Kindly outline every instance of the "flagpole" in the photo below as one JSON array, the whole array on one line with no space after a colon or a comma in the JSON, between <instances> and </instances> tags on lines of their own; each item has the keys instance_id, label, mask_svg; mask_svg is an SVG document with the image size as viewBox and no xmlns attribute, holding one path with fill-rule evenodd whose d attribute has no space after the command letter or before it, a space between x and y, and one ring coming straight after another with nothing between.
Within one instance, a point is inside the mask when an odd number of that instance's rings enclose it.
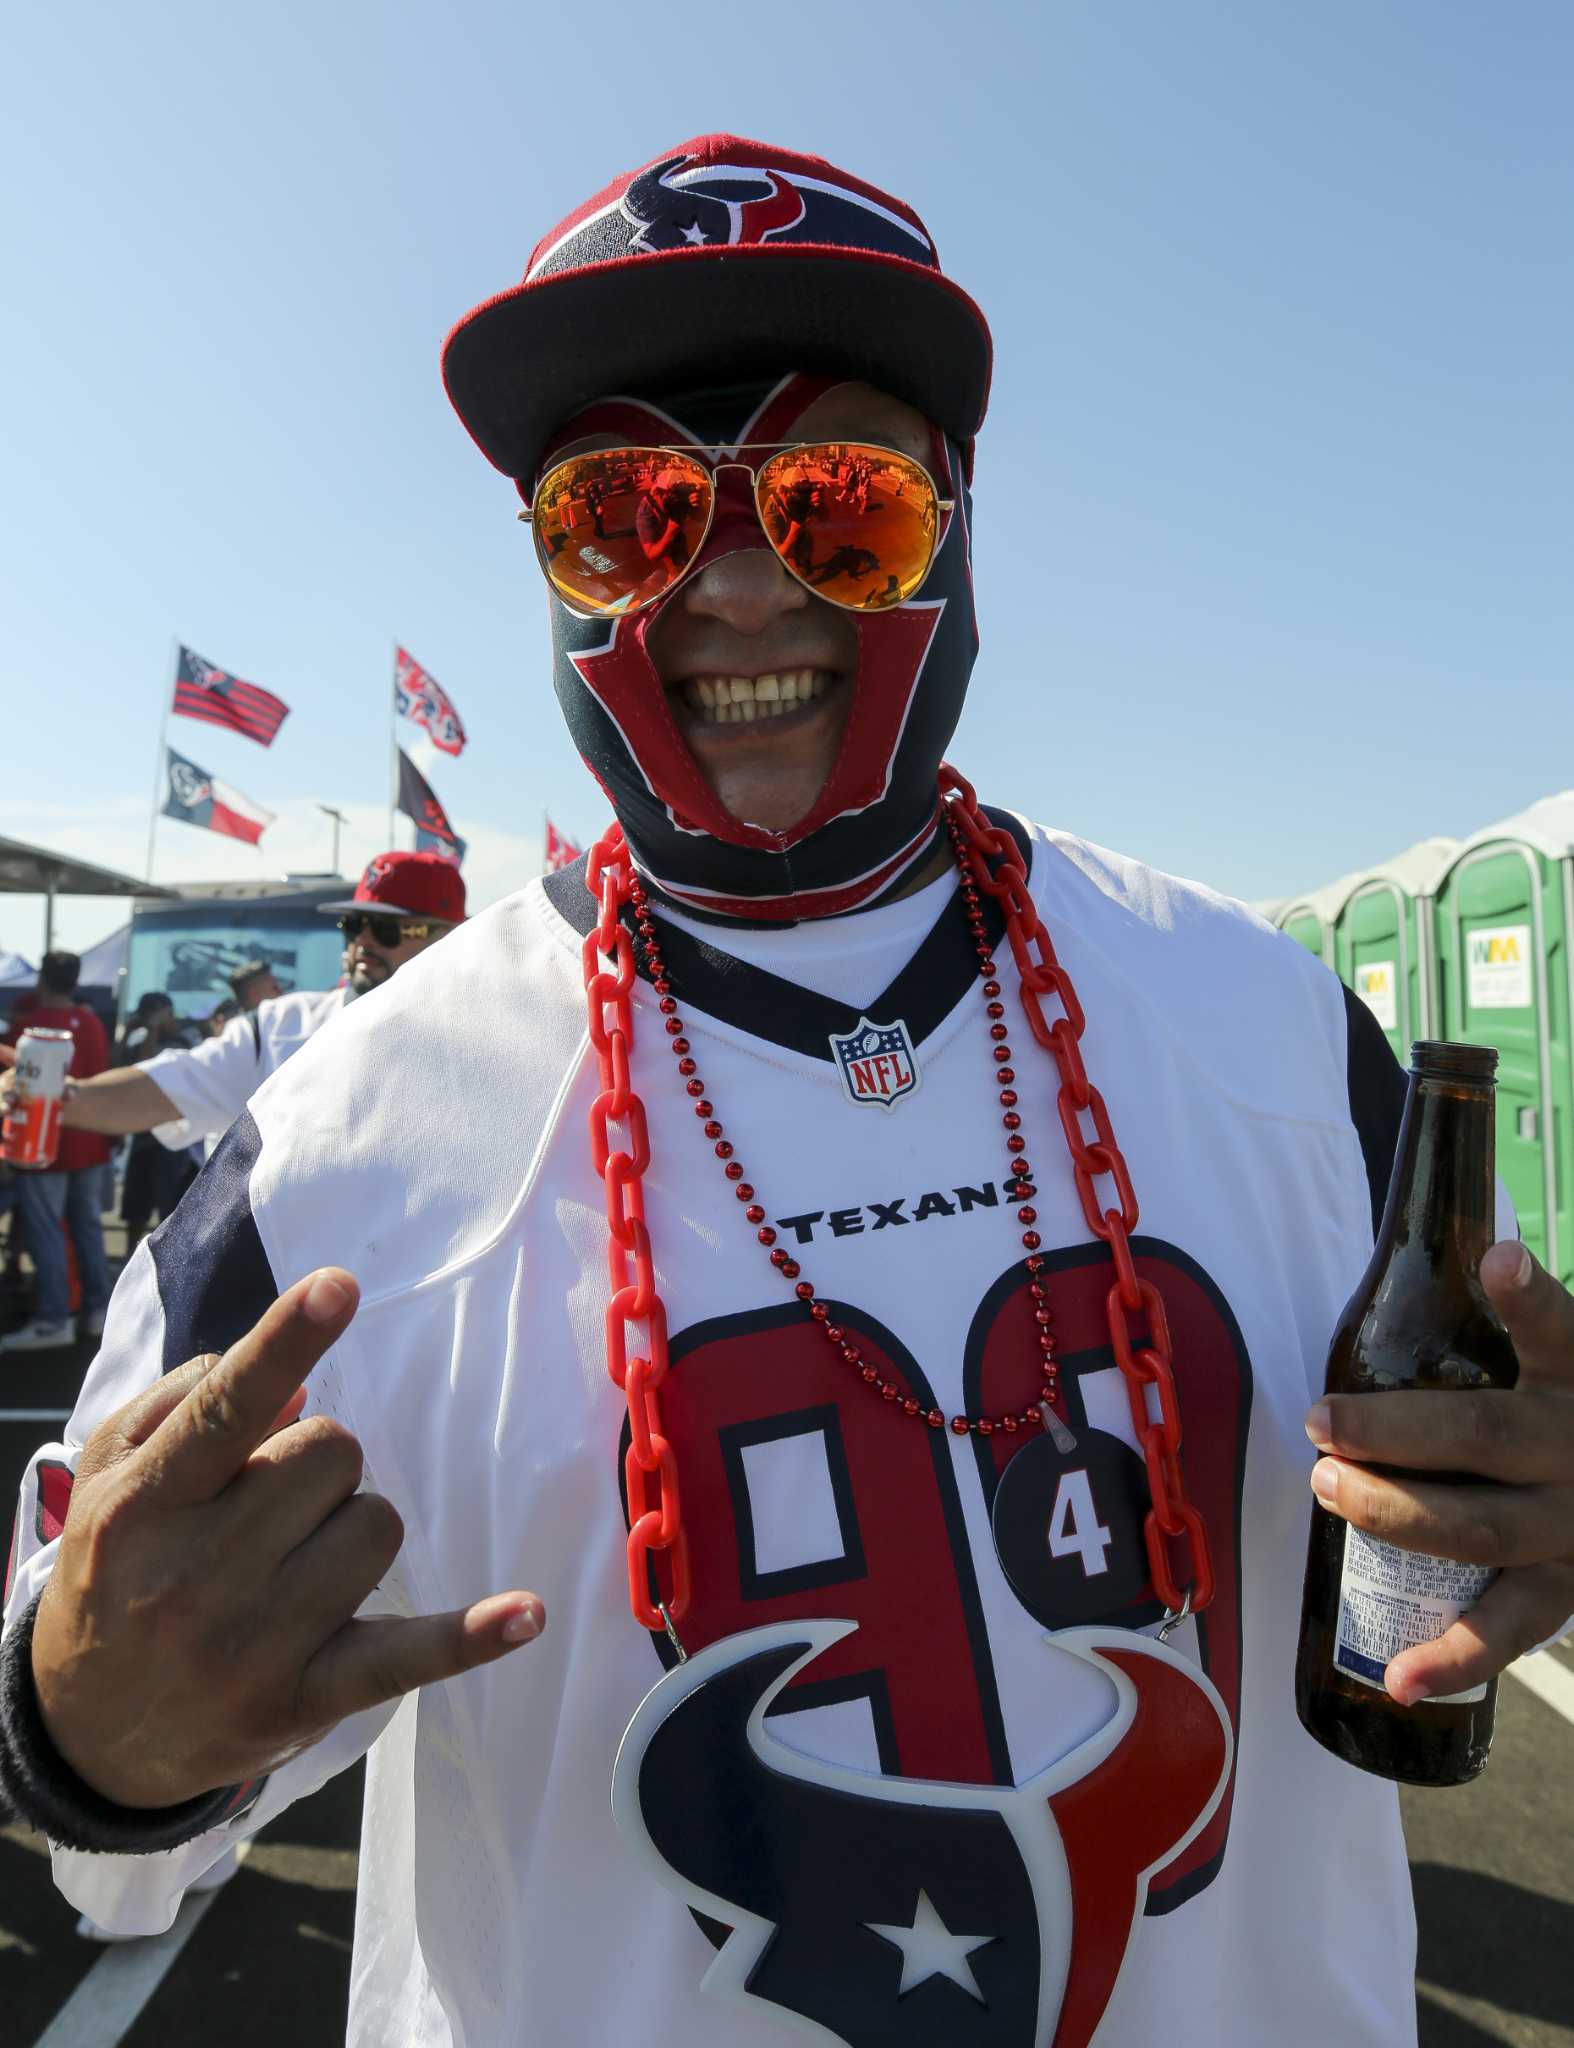
<instances>
[{"instance_id":1,"label":"flagpole","mask_svg":"<svg viewBox=\"0 0 1574 2048\"><path fill-rule=\"evenodd\" d=\"M150 819L145 866L146 879L152 883L157 825L166 778L166 759L167 725L179 662L179 641L172 637L171 645L173 656L164 686L155 773L154 791Z\"/></svg>"},{"instance_id":2,"label":"flagpole","mask_svg":"<svg viewBox=\"0 0 1574 2048\"><path fill-rule=\"evenodd\" d=\"M393 672L389 677L388 696L390 723L390 771L387 849L393 850L395 843L395 825L399 780L397 702L394 680L397 674L398 644L396 640L393 644Z\"/></svg>"}]
</instances>

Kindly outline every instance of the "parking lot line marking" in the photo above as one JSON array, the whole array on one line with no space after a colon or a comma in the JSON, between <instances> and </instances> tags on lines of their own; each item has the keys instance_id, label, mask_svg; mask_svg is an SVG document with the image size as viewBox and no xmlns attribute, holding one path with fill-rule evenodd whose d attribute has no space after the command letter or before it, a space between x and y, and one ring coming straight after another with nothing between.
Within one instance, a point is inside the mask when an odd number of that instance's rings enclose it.
<instances>
[{"instance_id":1,"label":"parking lot line marking","mask_svg":"<svg viewBox=\"0 0 1574 2048\"><path fill-rule=\"evenodd\" d=\"M68 1420L73 1411L69 1409L22 1409L0 1408L0 1423L40 1421L59 1421Z\"/></svg>"},{"instance_id":2,"label":"parking lot line marking","mask_svg":"<svg viewBox=\"0 0 1574 2048\"><path fill-rule=\"evenodd\" d=\"M146 2005L219 1894L215 1892L187 1894L170 1929L162 1935L111 1945L93 1964L35 2044L35 2048L115 2048Z\"/></svg>"},{"instance_id":3,"label":"parking lot line marking","mask_svg":"<svg viewBox=\"0 0 1574 2048\"><path fill-rule=\"evenodd\" d=\"M1574 1726L1574 1673L1549 1653L1544 1651L1524 1658L1508 1667L1508 1673Z\"/></svg>"}]
</instances>

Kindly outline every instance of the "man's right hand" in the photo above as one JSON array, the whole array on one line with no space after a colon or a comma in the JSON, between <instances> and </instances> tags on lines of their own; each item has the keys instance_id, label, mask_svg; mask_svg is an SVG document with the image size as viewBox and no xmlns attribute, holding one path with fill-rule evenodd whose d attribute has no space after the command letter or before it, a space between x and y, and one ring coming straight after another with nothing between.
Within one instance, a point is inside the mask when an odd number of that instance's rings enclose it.
<instances>
[{"instance_id":1,"label":"man's right hand","mask_svg":"<svg viewBox=\"0 0 1574 2048\"><path fill-rule=\"evenodd\" d=\"M541 1631L541 1602L523 1591L495 1594L467 1608L421 1618L353 1618L398 1555L404 1526L389 1501L361 1492L362 1450L348 1430L320 1414L301 1419L307 1374L350 1324L359 1296L350 1274L326 1267L289 1289L223 1357L194 1359L106 1419L85 1445L55 1567L38 1608L32 1648L36 1692L50 1738L78 1776L107 1799L132 1808L164 1807L265 1773L324 1736L340 1719L495 1659Z\"/></svg>"}]
</instances>

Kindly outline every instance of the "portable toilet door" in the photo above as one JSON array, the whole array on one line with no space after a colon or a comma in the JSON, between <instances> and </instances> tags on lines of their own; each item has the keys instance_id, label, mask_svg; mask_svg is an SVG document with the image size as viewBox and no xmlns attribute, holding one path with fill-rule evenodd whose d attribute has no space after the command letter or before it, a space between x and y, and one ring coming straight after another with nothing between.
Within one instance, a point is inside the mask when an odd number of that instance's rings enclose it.
<instances>
[{"instance_id":1,"label":"portable toilet door","mask_svg":"<svg viewBox=\"0 0 1574 2048\"><path fill-rule=\"evenodd\" d=\"M1432 1036L1436 1011L1432 894L1459 847L1456 840L1431 837L1395 856L1356 882L1334 924L1334 965L1341 978L1370 1008L1402 1065L1409 1062L1411 1041Z\"/></svg>"},{"instance_id":2,"label":"portable toilet door","mask_svg":"<svg viewBox=\"0 0 1574 2048\"><path fill-rule=\"evenodd\" d=\"M1375 879L1360 886L1346 903L1334 935L1335 969L1350 989L1369 1007L1401 1064L1408 1064L1411 1039L1426 1035L1418 1023L1419 1007L1413 975L1415 947L1412 905L1394 882Z\"/></svg>"},{"instance_id":3,"label":"portable toilet door","mask_svg":"<svg viewBox=\"0 0 1574 2048\"><path fill-rule=\"evenodd\" d=\"M1541 1261L1567 1283L1574 1275L1574 1227L1569 1180L1574 1158L1574 1063L1570 1034L1570 934L1574 927L1574 791L1471 835L1457 855L1438 889L1437 922L1444 1031L1449 1038L1498 1048L1497 1165L1518 1214L1522 1236Z\"/></svg>"}]
</instances>

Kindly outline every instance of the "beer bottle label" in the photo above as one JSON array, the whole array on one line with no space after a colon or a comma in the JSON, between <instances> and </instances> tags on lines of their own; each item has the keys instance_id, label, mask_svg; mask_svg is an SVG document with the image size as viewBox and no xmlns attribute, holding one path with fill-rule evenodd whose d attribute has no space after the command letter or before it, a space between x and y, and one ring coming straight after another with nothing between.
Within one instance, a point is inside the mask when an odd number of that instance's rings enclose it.
<instances>
[{"instance_id":1,"label":"beer bottle label","mask_svg":"<svg viewBox=\"0 0 1574 2048\"><path fill-rule=\"evenodd\" d=\"M1469 1611L1497 1575L1494 1569L1407 1551L1378 1540L1346 1524L1334 1666L1345 1675L1381 1690L1388 1661L1404 1650L1441 1636L1461 1614ZM1487 1688L1485 1684L1456 1695L1439 1696L1438 1703L1472 1703L1485 1699Z\"/></svg>"}]
</instances>

